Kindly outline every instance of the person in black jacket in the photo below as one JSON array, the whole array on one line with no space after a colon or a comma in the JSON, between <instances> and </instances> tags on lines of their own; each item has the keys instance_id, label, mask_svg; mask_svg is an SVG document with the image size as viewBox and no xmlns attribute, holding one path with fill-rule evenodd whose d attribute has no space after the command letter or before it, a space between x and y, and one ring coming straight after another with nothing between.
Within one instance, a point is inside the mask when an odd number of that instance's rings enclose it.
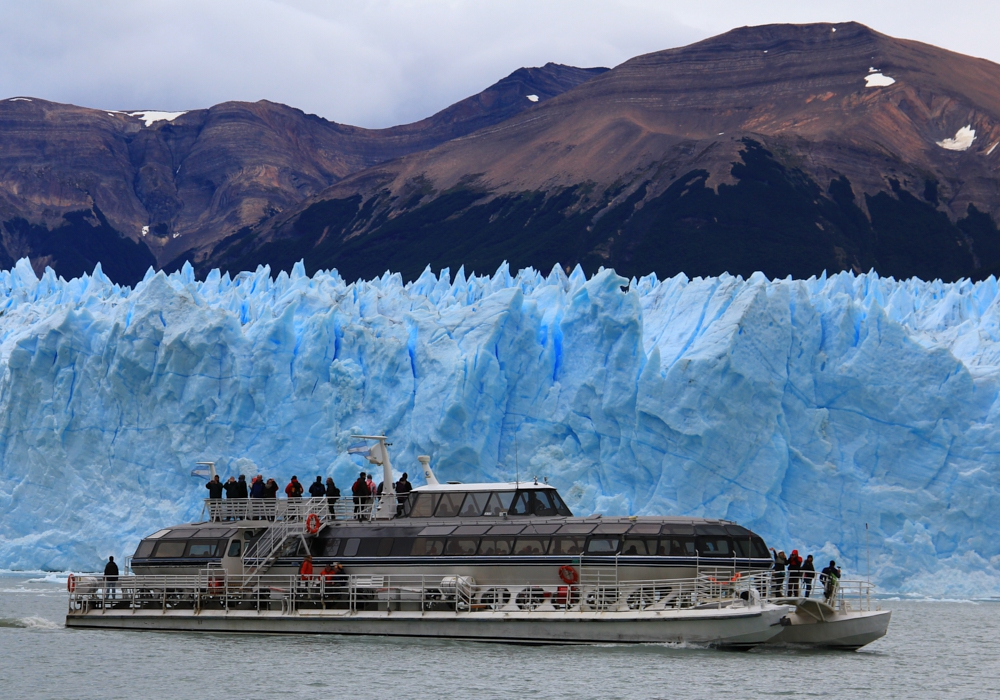
<instances>
[{"instance_id":1,"label":"person in black jacket","mask_svg":"<svg viewBox=\"0 0 1000 700\"><path fill-rule=\"evenodd\" d=\"M788 558L787 565L788 576L787 587L787 597L799 597L799 588L800 572L803 561L799 555L797 550L792 550L791 554Z\"/></svg>"},{"instance_id":2,"label":"person in black jacket","mask_svg":"<svg viewBox=\"0 0 1000 700\"><path fill-rule=\"evenodd\" d=\"M772 546L771 550L774 559L772 581L772 597L781 598L784 594L783 587L786 567L788 562L784 551L777 552Z\"/></svg>"},{"instance_id":3,"label":"person in black jacket","mask_svg":"<svg viewBox=\"0 0 1000 700\"><path fill-rule=\"evenodd\" d=\"M249 497L249 493L248 486L246 480L246 476L241 474L238 479L237 484L236 494L235 498L246 499Z\"/></svg>"},{"instance_id":4,"label":"person in black jacket","mask_svg":"<svg viewBox=\"0 0 1000 700\"><path fill-rule=\"evenodd\" d=\"M234 477L229 477L229 478L223 487L227 499L237 498L238 490L238 483Z\"/></svg>"},{"instance_id":5,"label":"person in black jacket","mask_svg":"<svg viewBox=\"0 0 1000 700\"><path fill-rule=\"evenodd\" d=\"M352 493L354 500L354 509L355 515L358 520L363 520L363 515L364 507L370 494L366 482L366 472L361 472L359 477L352 487Z\"/></svg>"},{"instance_id":6,"label":"person in black jacket","mask_svg":"<svg viewBox=\"0 0 1000 700\"><path fill-rule=\"evenodd\" d=\"M806 598L810 597L813 583L815 576L814 560L813 555L809 554L802 565L800 574L802 581L802 596Z\"/></svg>"},{"instance_id":7,"label":"person in black jacket","mask_svg":"<svg viewBox=\"0 0 1000 700\"><path fill-rule=\"evenodd\" d=\"M412 486L408 479L408 475L405 471L395 486L397 497L397 516L401 516L405 504L409 494L412 490Z\"/></svg>"},{"instance_id":8,"label":"person in black jacket","mask_svg":"<svg viewBox=\"0 0 1000 700\"><path fill-rule=\"evenodd\" d=\"M331 517L335 515L335 505L341 496L340 491L336 486L332 477L328 477L326 481L326 490L325 494L328 501L328 507Z\"/></svg>"},{"instance_id":9,"label":"person in black jacket","mask_svg":"<svg viewBox=\"0 0 1000 700\"><path fill-rule=\"evenodd\" d=\"M326 491L322 481L322 477L317 475L315 482L311 484L308 490L311 497L324 497Z\"/></svg>"},{"instance_id":10,"label":"person in black jacket","mask_svg":"<svg viewBox=\"0 0 1000 700\"><path fill-rule=\"evenodd\" d=\"M820 577L820 581L824 586L824 597L828 603L832 603L832 600L836 593L838 583L841 576L841 570L836 565L835 561L831 560L829 566L824 568L821 572Z\"/></svg>"},{"instance_id":11,"label":"person in black jacket","mask_svg":"<svg viewBox=\"0 0 1000 700\"><path fill-rule=\"evenodd\" d=\"M215 475L206 485L206 487L209 491L210 495L209 496L210 499L221 499L224 487L220 480L218 475Z\"/></svg>"},{"instance_id":12,"label":"person in black jacket","mask_svg":"<svg viewBox=\"0 0 1000 700\"><path fill-rule=\"evenodd\" d=\"M114 599L116 595L118 578L120 573L117 565L114 561L114 556L109 556L107 564L104 571L105 585L105 594L110 599Z\"/></svg>"}]
</instances>

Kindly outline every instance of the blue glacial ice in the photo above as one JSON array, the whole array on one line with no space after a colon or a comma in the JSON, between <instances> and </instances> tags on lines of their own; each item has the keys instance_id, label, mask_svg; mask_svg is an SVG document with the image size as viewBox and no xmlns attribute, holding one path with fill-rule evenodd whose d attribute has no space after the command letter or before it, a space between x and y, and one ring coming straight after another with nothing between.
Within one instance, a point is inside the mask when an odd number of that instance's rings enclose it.
<instances>
[{"instance_id":1,"label":"blue glacial ice","mask_svg":"<svg viewBox=\"0 0 1000 700\"><path fill-rule=\"evenodd\" d=\"M837 558L851 577L866 574L865 522L870 528L872 577L886 590L950 597L1000 595L1000 501L998 497L1000 441L1000 298L995 280L949 284L846 274L802 280L731 277L624 280L608 269L597 274L500 270L490 277L426 273L407 285L395 274L349 284L333 271L307 277L301 265L272 279L268 268L231 277L214 272L202 283L186 268L170 276L151 272L133 289L115 286L101 272L64 282L49 270L39 280L25 259L0 277L0 568L94 570L108 554L127 555L145 532L199 516L205 489L189 472L197 460L215 460L222 474L263 472L280 480L330 475L347 487L361 463L345 454L354 431L387 431L398 470L418 474L416 454L430 454L440 477L465 481L508 479L520 475L549 477L578 514L679 514L729 518L759 531L771 545Z\"/></svg>"}]
</instances>

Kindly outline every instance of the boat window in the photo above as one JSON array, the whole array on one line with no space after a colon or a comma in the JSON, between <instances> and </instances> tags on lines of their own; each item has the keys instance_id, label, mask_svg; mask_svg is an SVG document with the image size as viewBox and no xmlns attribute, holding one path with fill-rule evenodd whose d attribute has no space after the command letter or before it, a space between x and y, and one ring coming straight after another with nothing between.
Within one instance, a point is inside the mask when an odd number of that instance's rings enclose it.
<instances>
[{"instance_id":1,"label":"boat window","mask_svg":"<svg viewBox=\"0 0 1000 700\"><path fill-rule=\"evenodd\" d=\"M587 554L604 555L609 555L614 554L617 550L619 542L619 538L601 537L593 537L589 540L586 552Z\"/></svg>"},{"instance_id":2,"label":"boat window","mask_svg":"<svg viewBox=\"0 0 1000 700\"><path fill-rule=\"evenodd\" d=\"M133 558L141 559L149 557L157 541L154 540L147 539L142 541L133 556Z\"/></svg>"},{"instance_id":3,"label":"boat window","mask_svg":"<svg viewBox=\"0 0 1000 700\"><path fill-rule=\"evenodd\" d=\"M479 542L478 538L452 538L448 540L445 551L445 555L462 556L470 556L476 553Z\"/></svg>"},{"instance_id":4,"label":"boat window","mask_svg":"<svg viewBox=\"0 0 1000 700\"><path fill-rule=\"evenodd\" d=\"M525 529L524 525L513 524L515 525L507 524L502 525L495 525L490 529L489 534L494 535L516 535L520 533Z\"/></svg>"},{"instance_id":5,"label":"boat window","mask_svg":"<svg viewBox=\"0 0 1000 700\"><path fill-rule=\"evenodd\" d=\"M146 539L153 540L158 539L167 535L171 531L168 529L163 529L147 537Z\"/></svg>"},{"instance_id":6,"label":"boat window","mask_svg":"<svg viewBox=\"0 0 1000 700\"><path fill-rule=\"evenodd\" d=\"M534 523L526 526L521 534L526 535L550 535L555 533L560 530L561 525L557 523Z\"/></svg>"},{"instance_id":7,"label":"boat window","mask_svg":"<svg viewBox=\"0 0 1000 700\"><path fill-rule=\"evenodd\" d=\"M694 528L692 524L670 523L662 525L661 533L671 535L694 535Z\"/></svg>"},{"instance_id":8,"label":"boat window","mask_svg":"<svg viewBox=\"0 0 1000 700\"><path fill-rule=\"evenodd\" d=\"M490 494L487 492L470 492L467 496L461 508L459 515L462 517L477 517L482 515Z\"/></svg>"},{"instance_id":9,"label":"boat window","mask_svg":"<svg viewBox=\"0 0 1000 700\"><path fill-rule=\"evenodd\" d=\"M562 499L558 492L553 490L549 492L557 510L558 515L566 517L572 517L573 515L571 511Z\"/></svg>"},{"instance_id":10,"label":"boat window","mask_svg":"<svg viewBox=\"0 0 1000 700\"><path fill-rule=\"evenodd\" d=\"M698 524L695 529L695 534L702 536L724 536L727 534L726 529L723 525L717 524Z\"/></svg>"},{"instance_id":11,"label":"boat window","mask_svg":"<svg viewBox=\"0 0 1000 700\"><path fill-rule=\"evenodd\" d=\"M466 494L449 492L441 495L437 508L435 512L435 517L453 517L457 515Z\"/></svg>"},{"instance_id":12,"label":"boat window","mask_svg":"<svg viewBox=\"0 0 1000 700\"><path fill-rule=\"evenodd\" d=\"M694 538L673 537L671 538L662 538L659 553L670 556L695 556L696 552Z\"/></svg>"},{"instance_id":13,"label":"boat window","mask_svg":"<svg viewBox=\"0 0 1000 700\"><path fill-rule=\"evenodd\" d=\"M513 552L514 555L542 555L546 553L549 543L549 538L528 538L520 537L516 540Z\"/></svg>"},{"instance_id":14,"label":"boat window","mask_svg":"<svg viewBox=\"0 0 1000 700\"><path fill-rule=\"evenodd\" d=\"M552 554L561 555L578 555L584 552L586 537L557 537L553 539Z\"/></svg>"},{"instance_id":15,"label":"boat window","mask_svg":"<svg viewBox=\"0 0 1000 700\"><path fill-rule=\"evenodd\" d=\"M439 556L443 554L445 541L444 539L432 538L416 538L411 549L411 555L416 556Z\"/></svg>"},{"instance_id":16,"label":"boat window","mask_svg":"<svg viewBox=\"0 0 1000 700\"><path fill-rule=\"evenodd\" d=\"M358 551L360 543L360 538L351 538L347 540L344 550L343 556L352 557L356 555Z\"/></svg>"},{"instance_id":17,"label":"boat window","mask_svg":"<svg viewBox=\"0 0 1000 700\"><path fill-rule=\"evenodd\" d=\"M417 493L411 495L411 507L409 513L409 517L416 518L424 518L432 516L440 494L432 493Z\"/></svg>"},{"instance_id":18,"label":"boat window","mask_svg":"<svg viewBox=\"0 0 1000 700\"><path fill-rule=\"evenodd\" d=\"M725 537L713 536L702 536L697 538L697 546L699 555L703 557L732 557L733 553L729 539Z\"/></svg>"},{"instance_id":19,"label":"boat window","mask_svg":"<svg viewBox=\"0 0 1000 700\"><path fill-rule=\"evenodd\" d=\"M157 546L154 555L157 558L165 558L182 557L187 543L183 541L160 541Z\"/></svg>"},{"instance_id":20,"label":"boat window","mask_svg":"<svg viewBox=\"0 0 1000 700\"><path fill-rule=\"evenodd\" d=\"M241 553L241 542L239 539L235 539L230 542L228 554L229 557L239 557Z\"/></svg>"},{"instance_id":21,"label":"boat window","mask_svg":"<svg viewBox=\"0 0 1000 700\"><path fill-rule=\"evenodd\" d=\"M475 535L481 535L486 533L490 529L490 525L464 525L466 526L461 526L454 530L453 535L464 535L468 536Z\"/></svg>"},{"instance_id":22,"label":"boat window","mask_svg":"<svg viewBox=\"0 0 1000 700\"><path fill-rule=\"evenodd\" d=\"M649 538L627 537L624 542L622 548L622 554L632 556L647 556L656 555L658 548L658 541L654 538Z\"/></svg>"},{"instance_id":23,"label":"boat window","mask_svg":"<svg viewBox=\"0 0 1000 700\"><path fill-rule=\"evenodd\" d=\"M372 557L376 555L380 541L380 538L372 537L367 537L362 539L356 556L365 557Z\"/></svg>"},{"instance_id":24,"label":"boat window","mask_svg":"<svg viewBox=\"0 0 1000 700\"><path fill-rule=\"evenodd\" d=\"M532 491L523 490L518 492L508 510L508 515L529 515L531 512L532 500Z\"/></svg>"},{"instance_id":25,"label":"boat window","mask_svg":"<svg viewBox=\"0 0 1000 700\"><path fill-rule=\"evenodd\" d=\"M222 540L221 547L219 541L213 540L194 540L189 543L188 550L186 556L191 557L212 557L221 556L221 553L224 549L226 542Z\"/></svg>"},{"instance_id":26,"label":"boat window","mask_svg":"<svg viewBox=\"0 0 1000 700\"><path fill-rule=\"evenodd\" d=\"M660 523L638 523L632 526L629 532L632 535L650 535L655 536L659 534L661 526Z\"/></svg>"},{"instance_id":27,"label":"boat window","mask_svg":"<svg viewBox=\"0 0 1000 700\"><path fill-rule=\"evenodd\" d=\"M559 530L560 534L588 534L592 532L596 525L595 524L581 523L569 523L562 526Z\"/></svg>"},{"instance_id":28,"label":"boat window","mask_svg":"<svg viewBox=\"0 0 1000 700\"><path fill-rule=\"evenodd\" d=\"M238 531L234 528L216 528L202 528L197 531L197 538L229 538Z\"/></svg>"},{"instance_id":29,"label":"boat window","mask_svg":"<svg viewBox=\"0 0 1000 700\"><path fill-rule=\"evenodd\" d=\"M395 538L382 538L379 543L377 551L377 557L385 557L390 556Z\"/></svg>"},{"instance_id":30,"label":"boat window","mask_svg":"<svg viewBox=\"0 0 1000 700\"><path fill-rule=\"evenodd\" d=\"M391 556L395 557L404 556L409 556L412 550L414 541L412 538L405 538L395 537L391 553Z\"/></svg>"},{"instance_id":31,"label":"boat window","mask_svg":"<svg viewBox=\"0 0 1000 700\"><path fill-rule=\"evenodd\" d=\"M764 541L760 536L755 535L751 537L752 556L756 558L769 558L770 555Z\"/></svg>"},{"instance_id":32,"label":"boat window","mask_svg":"<svg viewBox=\"0 0 1000 700\"><path fill-rule=\"evenodd\" d=\"M511 551L511 540L506 538L483 538L480 543L478 554L484 556L498 556L509 555Z\"/></svg>"},{"instance_id":33,"label":"boat window","mask_svg":"<svg viewBox=\"0 0 1000 700\"><path fill-rule=\"evenodd\" d=\"M332 557L337 556L341 543L341 538L336 538L324 541L322 551L317 551L317 556L323 556Z\"/></svg>"},{"instance_id":34,"label":"boat window","mask_svg":"<svg viewBox=\"0 0 1000 700\"><path fill-rule=\"evenodd\" d=\"M511 502L515 493L512 491L505 491L492 493L483 514L487 516L499 517L501 512L509 512Z\"/></svg>"},{"instance_id":35,"label":"boat window","mask_svg":"<svg viewBox=\"0 0 1000 700\"><path fill-rule=\"evenodd\" d=\"M539 490L534 492L534 499L533 512L535 516L554 516L558 514L558 509L551 497L552 492L545 490Z\"/></svg>"}]
</instances>

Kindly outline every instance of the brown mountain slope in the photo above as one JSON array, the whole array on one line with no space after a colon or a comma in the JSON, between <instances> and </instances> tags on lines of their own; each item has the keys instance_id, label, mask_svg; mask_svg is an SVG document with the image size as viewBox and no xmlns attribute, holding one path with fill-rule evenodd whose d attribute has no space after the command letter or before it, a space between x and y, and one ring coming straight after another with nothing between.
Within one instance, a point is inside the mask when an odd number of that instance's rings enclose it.
<instances>
[{"instance_id":1,"label":"brown mountain slope","mask_svg":"<svg viewBox=\"0 0 1000 700\"><path fill-rule=\"evenodd\" d=\"M311 268L335 266L348 276L376 274L388 267L414 277L427 262L435 266L466 264L485 272L506 258L514 265L605 264L627 273L749 274L757 269L779 276L873 267L887 274L954 277L982 274L1000 264L1000 245L993 222L1000 210L999 150L993 150L1000 138L1000 66L919 43L891 38L857 23L746 27L687 47L640 56L529 111L490 128L358 173L277 217L245 239L226 241L200 264L241 269L268 261L287 268L300 255Z\"/></svg>"},{"instance_id":2,"label":"brown mountain slope","mask_svg":"<svg viewBox=\"0 0 1000 700\"><path fill-rule=\"evenodd\" d=\"M271 216L351 174L381 162L426 149L528 110L605 71L549 64L541 68L520 69L486 90L419 122L377 131L337 124L280 104L231 102L158 119L158 115L103 111L21 97L0 101L0 264L29 254L37 267L49 264L66 276L91 270L98 260L115 281L131 282L141 276L149 264L164 264L190 249L204 247Z\"/></svg>"}]
</instances>

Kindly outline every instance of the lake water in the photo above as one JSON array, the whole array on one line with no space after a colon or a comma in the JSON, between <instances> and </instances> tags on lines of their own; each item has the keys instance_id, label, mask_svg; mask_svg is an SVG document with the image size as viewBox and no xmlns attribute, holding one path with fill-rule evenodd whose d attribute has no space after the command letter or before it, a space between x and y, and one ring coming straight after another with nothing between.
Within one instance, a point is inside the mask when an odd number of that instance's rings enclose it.
<instances>
[{"instance_id":1,"label":"lake water","mask_svg":"<svg viewBox=\"0 0 1000 700\"><path fill-rule=\"evenodd\" d=\"M316 636L266 636L69 630L62 626L66 608L65 581L54 576L0 574L0 698L38 698L311 698L407 699L412 698L737 698L791 697L868 698L986 698L1000 694L1000 602L924 602L884 600L881 606L894 611L887 637L857 652L796 651L777 648L738 652L675 646L523 647L475 643Z\"/></svg>"}]
</instances>

